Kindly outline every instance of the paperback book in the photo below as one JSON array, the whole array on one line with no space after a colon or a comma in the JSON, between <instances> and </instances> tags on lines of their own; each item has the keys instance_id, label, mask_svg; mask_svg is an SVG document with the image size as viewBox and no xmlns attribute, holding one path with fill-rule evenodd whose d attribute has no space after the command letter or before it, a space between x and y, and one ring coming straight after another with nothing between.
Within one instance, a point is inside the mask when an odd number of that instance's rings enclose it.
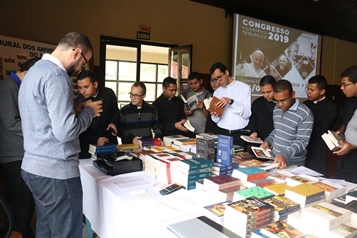
<instances>
[{"instance_id":1,"label":"paperback book","mask_svg":"<svg viewBox=\"0 0 357 238\"><path fill-rule=\"evenodd\" d=\"M216 158L216 162L221 163L225 165L229 166L232 164L233 148L233 137L229 136L222 135L218 135L217 152Z\"/></svg>"},{"instance_id":2,"label":"paperback book","mask_svg":"<svg viewBox=\"0 0 357 238\"><path fill-rule=\"evenodd\" d=\"M214 189L217 190L227 189L227 188L240 186L240 180L234 177L225 174L217 176L204 178L203 183L204 185Z\"/></svg>"},{"instance_id":3,"label":"paperback book","mask_svg":"<svg viewBox=\"0 0 357 238\"><path fill-rule=\"evenodd\" d=\"M263 142L264 141L259 138L253 138L249 136L243 135L241 135L240 138L249 143L262 144Z\"/></svg>"},{"instance_id":4,"label":"paperback book","mask_svg":"<svg viewBox=\"0 0 357 238\"><path fill-rule=\"evenodd\" d=\"M275 157L271 150L269 149L265 149L258 147L256 147L252 146L251 149L257 158L266 159L270 159L274 160L275 158Z\"/></svg>"},{"instance_id":5,"label":"paperback book","mask_svg":"<svg viewBox=\"0 0 357 238\"><path fill-rule=\"evenodd\" d=\"M198 103L198 99L197 95L193 95L187 99L181 94L180 96L183 101L184 102L187 109L187 110L192 111L196 109L197 108L196 105Z\"/></svg>"},{"instance_id":6,"label":"paperback book","mask_svg":"<svg viewBox=\"0 0 357 238\"><path fill-rule=\"evenodd\" d=\"M213 96L214 97L206 98L203 102L204 104L206 109L210 112L214 112L218 114L219 117L221 117L223 113L224 109L225 108L218 107L216 104L220 101L217 97Z\"/></svg>"},{"instance_id":7,"label":"paperback book","mask_svg":"<svg viewBox=\"0 0 357 238\"><path fill-rule=\"evenodd\" d=\"M343 147L344 135L342 134L337 134L336 132L329 130L321 136L322 138L325 142L328 147L331 151L336 151L342 148Z\"/></svg>"}]
</instances>

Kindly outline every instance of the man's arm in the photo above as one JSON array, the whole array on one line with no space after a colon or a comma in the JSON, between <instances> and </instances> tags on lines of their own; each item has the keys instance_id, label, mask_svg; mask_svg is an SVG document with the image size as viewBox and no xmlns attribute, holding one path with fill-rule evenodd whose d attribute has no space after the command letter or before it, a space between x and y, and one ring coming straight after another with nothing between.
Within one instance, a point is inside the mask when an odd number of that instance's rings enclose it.
<instances>
[{"instance_id":1,"label":"man's arm","mask_svg":"<svg viewBox=\"0 0 357 238\"><path fill-rule=\"evenodd\" d=\"M152 115L152 129L155 135L155 138L159 138L162 139L163 137L162 132L162 128L158 115L157 111L155 107L156 106L152 106L154 107Z\"/></svg>"},{"instance_id":2,"label":"man's arm","mask_svg":"<svg viewBox=\"0 0 357 238\"><path fill-rule=\"evenodd\" d=\"M5 127L12 133L16 135L22 136L22 131L21 120L18 105L18 92L15 90L11 89L9 90L5 90L0 93L0 104L1 102L0 111L1 119Z\"/></svg>"}]
</instances>

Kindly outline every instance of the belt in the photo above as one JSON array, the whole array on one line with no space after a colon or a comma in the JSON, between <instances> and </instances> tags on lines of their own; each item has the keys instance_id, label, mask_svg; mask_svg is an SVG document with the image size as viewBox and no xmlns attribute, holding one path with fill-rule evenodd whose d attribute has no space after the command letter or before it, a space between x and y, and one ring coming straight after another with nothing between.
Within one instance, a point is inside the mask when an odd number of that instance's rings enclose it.
<instances>
[{"instance_id":1,"label":"belt","mask_svg":"<svg viewBox=\"0 0 357 238\"><path fill-rule=\"evenodd\" d=\"M220 128L220 127L218 128L224 131L229 134L245 134L250 133L250 130L246 129L229 130L228 129Z\"/></svg>"}]
</instances>

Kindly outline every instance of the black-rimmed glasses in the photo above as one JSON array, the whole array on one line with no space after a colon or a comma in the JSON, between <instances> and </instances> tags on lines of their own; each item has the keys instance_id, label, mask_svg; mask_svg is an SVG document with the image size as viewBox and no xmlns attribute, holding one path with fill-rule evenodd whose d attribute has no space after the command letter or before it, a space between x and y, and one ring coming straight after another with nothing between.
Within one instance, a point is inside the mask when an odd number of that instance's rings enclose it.
<instances>
[{"instance_id":1,"label":"black-rimmed glasses","mask_svg":"<svg viewBox=\"0 0 357 238\"><path fill-rule=\"evenodd\" d=\"M135 98L137 99L138 98L144 95L134 94L130 92L128 93L130 98L134 97Z\"/></svg>"},{"instance_id":2,"label":"black-rimmed glasses","mask_svg":"<svg viewBox=\"0 0 357 238\"><path fill-rule=\"evenodd\" d=\"M211 82L220 80L223 76L224 74L223 72L222 74L216 77L217 78L213 78L212 77Z\"/></svg>"},{"instance_id":3,"label":"black-rimmed glasses","mask_svg":"<svg viewBox=\"0 0 357 238\"><path fill-rule=\"evenodd\" d=\"M88 66L89 62L86 58L82 52L82 50L80 53L83 58L85 61L85 62L82 66L82 68L84 68ZM74 51L75 51L75 49L71 49Z\"/></svg>"}]
</instances>

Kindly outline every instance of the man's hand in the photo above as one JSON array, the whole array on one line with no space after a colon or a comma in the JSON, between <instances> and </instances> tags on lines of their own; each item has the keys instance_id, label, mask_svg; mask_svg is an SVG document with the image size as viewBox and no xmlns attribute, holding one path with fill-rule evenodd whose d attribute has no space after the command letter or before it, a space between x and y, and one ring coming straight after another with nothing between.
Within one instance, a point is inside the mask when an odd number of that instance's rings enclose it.
<instances>
[{"instance_id":1,"label":"man's hand","mask_svg":"<svg viewBox=\"0 0 357 238\"><path fill-rule=\"evenodd\" d=\"M220 108L224 108L226 105L231 103L231 99L227 97L221 97L219 101L219 102L216 103L216 106Z\"/></svg>"},{"instance_id":2,"label":"man's hand","mask_svg":"<svg viewBox=\"0 0 357 238\"><path fill-rule=\"evenodd\" d=\"M269 145L268 142L264 141L260 146L260 148L264 149L268 149Z\"/></svg>"},{"instance_id":3,"label":"man's hand","mask_svg":"<svg viewBox=\"0 0 357 238\"><path fill-rule=\"evenodd\" d=\"M111 134L114 136L117 136L117 128L115 124L111 123L110 123L107 128L106 130L109 131L107 130L111 130Z\"/></svg>"},{"instance_id":4,"label":"man's hand","mask_svg":"<svg viewBox=\"0 0 357 238\"><path fill-rule=\"evenodd\" d=\"M79 103L75 105L74 106L75 114L78 115L81 111L83 108L85 104L85 102L80 102L82 103Z\"/></svg>"},{"instance_id":5,"label":"man's hand","mask_svg":"<svg viewBox=\"0 0 357 238\"><path fill-rule=\"evenodd\" d=\"M141 149L142 145L142 142L139 140L143 137L139 137L138 136L134 137L134 139L132 141L132 143L140 147Z\"/></svg>"},{"instance_id":6,"label":"man's hand","mask_svg":"<svg viewBox=\"0 0 357 238\"><path fill-rule=\"evenodd\" d=\"M182 131L186 132L189 130L182 125L186 122L186 119L182 119L181 121L175 123L175 128Z\"/></svg>"},{"instance_id":7,"label":"man's hand","mask_svg":"<svg viewBox=\"0 0 357 238\"><path fill-rule=\"evenodd\" d=\"M205 108L204 105L202 101L198 101L196 104L196 108L202 110L206 109Z\"/></svg>"},{"instance_id":8,"label":"man's hand","mask_svg":"<svg viewBox=\"0 0 357 238\"><path fill-rule=\"evenodd\" d=\"M356 149L356 147L346 141L343 141L343 146L342 148L338 150L333 152L333 154L335 154L339 156L342 156L350 152L351 150Z\"/></svg>"},{"instance_id":9,"label":"man's hand","mask_svg":"<svg viewBox=\"0 0 357 238\"><path fill-rule=\"evenodd\" d=\"M275 159L274 162L274 163L278 163L277 169L278 168L285 168L287 167L286 162L286 160L283 155L279 154L278 154Z\"/></svg>"},{"instance_id":10,"label":"man's hand","mask_svg":"<svg viewBox=\"0 0 357 238\"><path fill-rule=\"evenodd\" d=\"M105 137L99 137L97 141L97 145L102 146L108 143L109 143L109 139Z\"/></svg>"},{"instance_id":11,"label":"man's hand","mask_svg":"<svg viewBox=\"0 0 357 238\"><path fill-rule=\"evenodd\" d=\"M94 112L94 116L97 117L95 116L100 116L100 113L103 111L102 106L103 100L94 101L90 100L86 101L84 106L89 106L93 108Z\"/></svg>"},{"instance_id":12,"label":"man's hand","mask_svg":"<svg viewBox=\"0 0 357 238\"><path fill-rule=\"evenodd\" d=\"M257 132L253 132L249 137L254 138L252 139L256 139L258 136Z\"/></svg>"},{"instance_id":13,"label":"man's hand","mask_svg":"<svg viewBox=\"0 0 357 238\"><path fill-rule=\"evenodd\" d=\"M184 105L184 112L186 116L192 115L193 111L191 111L187 109L186 105Z\"/></svg>"}]
</instances>

